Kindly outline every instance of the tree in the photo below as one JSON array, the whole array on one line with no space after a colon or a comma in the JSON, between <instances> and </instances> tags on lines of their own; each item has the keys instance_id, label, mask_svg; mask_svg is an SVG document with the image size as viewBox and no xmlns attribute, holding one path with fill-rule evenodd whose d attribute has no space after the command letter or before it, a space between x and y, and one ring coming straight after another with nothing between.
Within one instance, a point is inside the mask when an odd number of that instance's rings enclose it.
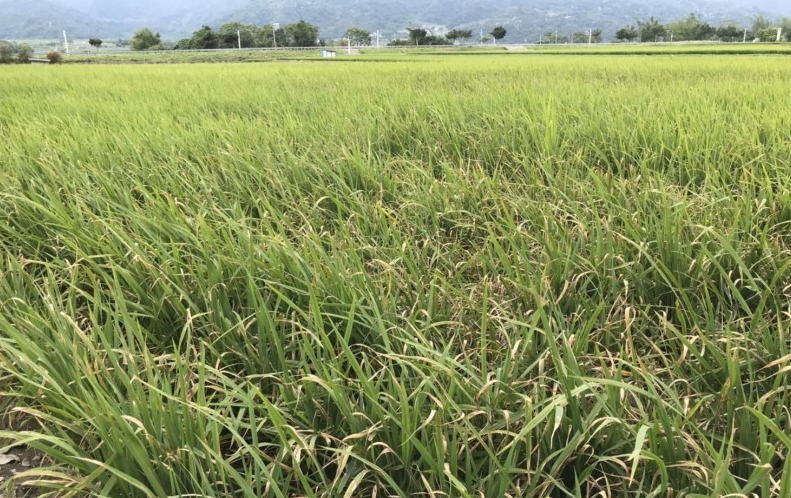
<instances>
[{"instance_id":1,"label":"tree","mask_svg":"<svg viewBox=\"0 0 791 498\"><path fill-rule=\"evenodd\" d=\"M616 38L621 41L625 41L632 42L639 37L638 29L631 25L619 29L616 33Z\"/></svg>"},{"instance_id":2,"label":"tree","mask_svg":"<svg viewBox=\"0 0 791 498\"><path fill-rule=\"evenodd\" d=\"M426 37L424 41L424 45L428 45L441 46L449 45L451 44L448 39L442 36L435 36L431 35Z\"/></svg>"},{"instance_id":3,"label":"tree","mask_svg":"<svg viewBox=\"0 0 791 498\"><path fill-rule=\"evenodd\" d=\"M25 64L30 63L30 59L33 57L34 51L30 45L26 44L21 44L18 49L17 56L17 62Z\"/></svg>"},{"instance_id":4,"label":"tree","mask_svg":"<svg viewBox=\"0 0 791 498\"><path fill-rule=\"evenodd\" d=\"M716 36L716 29L708 24L708 23L694 14L691 14L685 18L669 23L666 30L671 33L673 40L680 41L709 40Z\"/></svg>"},{"instance_id":5,"label":"tree","mask_svg":"<svg viewBox=\"0 0 791 498\"><path fill-rule=\"evenodd\" d=\"M602 29L593 29L590 34L590 39L591 43L601 43L603 39L602 33Z\"/></svg>"},{"instance_id":6,"label":"tree","mask_svg":"<svg viewBox=\"0 0 791 498\"><path fill-rule=\"evenodd\" d=\"M8 64L12 62L13 58L13 50L11 44L7 42L0 41L0 64Z\"/></svg>"},{"instance_id":7,"label":"tree","mask_svg":"<svg viewBox=\"0 0 791 498\"><path fill-rule=\"evenodd\" d=\"M773 22L768 18L762 15L754 15L750 17L752 22L752 27L751 31L754 33L773 27Z\"/></svg>"},{"instance_id":8,"label":"tree","mask_svg":"<svg viewBox=\"0 0 791 498\"><path fill-rule=\"evenodd\" d=\"M565 44L569 43L570 39L569 37L565 35L558 32L547 32L542 35L540 39L539 43L548 44Z\"/></svg>"},{"instance_id":9,"label":"tree","mask_svg":"<svg viewBox=\"0 0 791 498\"><path fill-rule=\"evenodd\" d=\"M589 39L589 32L585 32L579 31L581 32L574 32L571 37L571 39L572 43L587 43Z\"/></svg>"},{"instance_id":10,"label":"tree","mask_svg":"<svg viewBox=\"0 0 791 498\"><path fill-rule=\"evenodd\" d=\"M285 45L291 47L314 47L318 45L318 38L319 28L316 26L301 19L298 23L287 25L284 30L285 31L286 41Z\"/></svg>"},{"instance_id":11,"label":"tree","mask_svg":"<svg viewBox=\"0 0 791 498\"><path fill-rule=\"evenodd\" d=\"M174 44L173 49L174 50L189 50L191 47L191 39L181 39Z\"/></svg>"},{"instance_id":12,"label":"tree","mask_svg":"<svg viewBox=\"0 0 791 498\"><path fill-rule=\"evenodd\" d=\"M426 40L428 33L425 29L419 28L406 28L409 32L409 39L412 45L425 45Z\"/></svg>"},{"instance_id":13,"label":"tree","mask_svg":"<svg viewBox=\"0 0 791 498\"><path fill-rule=\"evenodd\" d=\"M88 42L89 42L90 45L98 50L104 42L100 39L96 38L90 38Z\"/></svg>"},{"instance_id":14,"label":"tree","mask_svg":"<svg viewBox=\"0 0 791 498\"><path fill-rule=\"evenodd\" d=\"M492 30L490 34L494 39L496 44L498 40L505 38L507 31L504 27L500 26L497 26Z\"/></svg>"},{"instance_id":15,"label":"tree","mask_svg":"<svg viewBox=\"0 0 791 498\"><path fill-rule=\"evenodd\" d=\"M247 24L236 21L231 21L221 25L217 31L217 35L220 48L240 48L239 43L241 38L241 48L250 48L256 46L256 33L259 29L256 25Z\"/></svg>"},{"instance_id":16,"label":"tree","mask_svg":"<svg viewBox=\"0 0 791 498\"><path fill-rule=\"evenodd\" d=\"M444 37L454 44L457 41L463 42L468 39L472 38L472 30L465 30L455 29L448 32Z\"/></svg>"},{"instance_id":17,"label":"tree","mask_svg":"<svg viewBox=\"0 0 791 498\"><path fill-rule=\"evenodd\" d=\"M271 24L267 24L257 29L254 34L255 47L269 47L284 46L286 41L286 33L284 29Z\"/></svg>"},{"instance_id":18,"label":"tree","mask_svg":"<svg viewBox=\"0 0 791 498\"><path fill-rule=\"evenodd\" d=\"M774 27L768 27L760 30L754 33L755 39L756 39L762 42L777 42L777 34L778 28Z\"/></svg>"},{"instance_id":19,"label":"tree","mask_svg":"<svg viewBox=\"0 0 791 498\"><path fill-rule=\"evenodd\" d=\"M200 29L194 32L190 40L190 48L194 50L210 50L219 48L220 41L218 36L208 25L203 25Z\"/></svg>"},{"instance_id":20,"label":"tree","mask_svg":"<svg viewBox=\"0 0 791 498\"><path fill-rule=\"evenodd\" d=\"M345 31L344 37L353 45L358 46L367 46L371 45L372 40L370 32L362 28L356 27L351 27Z\"/></svg>"},{"instance_id":21,"label":"tree","mask_svg":"<svg viewBox=\"0 0 791 498\"><path fill-rule=\"evenodd\" d=\"M660 41L660 38L664 37L667 29L652 16L649 21L638 21L638 24L641 42L655 42Z\"/></svg>"},{"instance_id":22,"label":"tree","mask_svg":"<svg viewBox=\"0 0 791 498\"><path fill-rule=\"evenodd\" d=\"M729 23L720 26L715 30L715 34L718 39L724 42L730 42L743 41L744 37L744 29L738 25L733 23Z\"/></svg>"},{"instance_id":23,"label":"tree","mask_svg":"<svg viewBox=\"0 0 791 498\"><path fill-rule=\"evenodd\" d=\"M155 33L148 28L144 28L135 32L130 45L132 50L139 51L147 50L157 45L161 45L161 37L159 33Z\"/></svg>"},{"instance_id":24,"label":"tree","mask_svg":"<svg viewBox=\"0 0 791 498\"><path fill-rule=\"evenodd\" d=\"M404 42L403 45L433 46L442 45L449 45L450 43L447 38L440 36L429 35L427 30L420 28L407 28L410 34L409 42ZM396 43L395 45L401 45L402 43Z\"/></svg>"}]
</instances>

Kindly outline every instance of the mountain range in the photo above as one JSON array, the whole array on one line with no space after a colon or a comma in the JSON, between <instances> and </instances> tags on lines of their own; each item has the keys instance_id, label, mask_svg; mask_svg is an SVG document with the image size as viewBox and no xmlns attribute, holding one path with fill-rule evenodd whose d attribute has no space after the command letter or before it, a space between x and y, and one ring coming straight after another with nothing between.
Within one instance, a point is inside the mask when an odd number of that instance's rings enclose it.
<instances>
[{"instance_id":1,"label":"mountain range","mask_svg":"<svg viewBox=\"0 0 791 498\"><path fill-rule=\"evenodd\" d=\"M239 20L260 25L275 22L286 24L302 19L319 26L322 39L340 37L349 26L359 26L372 31L379 30L385 38L395 38L406 27L432 27L459 28L488 31L497 24L508 28L507 42L535 41L542 33L558 31L565 34L601 28L608 39L618 27L654 16L664 23L694 13L714 24L731 21L749 25L750 15L761 14L774 18L791 15L791 3L786 0L470 0L403 0L396 2L381 0L170 0L166 2L157 0L0 0L0 39L40 39L57 38L63 29L73 37L128 38L138 28L149 27L171 40L186 36L204 24L216 26L225 21Z\"/></svg>"}]
</instances>

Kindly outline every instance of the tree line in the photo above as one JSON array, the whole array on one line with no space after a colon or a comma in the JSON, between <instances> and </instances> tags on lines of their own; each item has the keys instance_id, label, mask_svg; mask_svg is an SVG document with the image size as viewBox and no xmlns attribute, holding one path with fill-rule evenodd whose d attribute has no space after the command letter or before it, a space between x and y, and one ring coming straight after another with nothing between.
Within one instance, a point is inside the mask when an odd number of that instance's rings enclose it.
<instances>
[{"instance_id":1,"label":"tree line","mask_svg":"<svg viewBox=\"0 0 791 498\"><path fill-rule=\"evenodd\" d=\"M193 33L191 37L169 44L163 41L161 35L148 28L143 28L136 31L130 42L130 48L137 51L150 50L196 50L242 48L261 48L306 47L325 46L325 41L318 38L319 27L300 19L299 22L283 26L268 24L261 26L234 21L225 23L215 30L206 24ZM443 36L430 35L427 30L420 28L406 28L409 35L407 39L393 40L388 45L416 45L420 46L439 45L449 45L470 39L473 35L471 30L456 29L449 31ZM372 32L359 27L351 27L346 32L342 42L357 46L368 46L372 44ZM481 41L493 40L497 42L506 36L507 30L501 26L497 26L490 32L491 38L487 37ZM92 38L91 45L97 48L101 46L101 40Z\"/></svg>"},{"instance_id":2,"label":"tree line","mask_svg":"<svg viewBox=\"0 0 791 498\"><path fill-rule=\"evenodd\" d=\"M199 50L239 48L315 47L323 43L318 39L319 27L300 19L301 21L281 27L275 24L268 24L261 26L234 21L223 24L216 30L206 24L193 33L191 37L180 40L173 44L169 44L163 41L160 34L154 32L149 28L143 28L137 31L131 39L130 48L134 50Z\"/></svg>"},{"instance_id":3,"label":"tree line","mask_svg":"<svg viewBox=\"0 0 791 498\"><path fill-rule=\"evenodd\" d=\"M34 53L33 48L27 44L19 44L12 42L4 41L0 40L0 64L22 63L23 64L29 63Z\"/></svg>"},{"instance_id":4,"label":"tree line","mask_svg":"<svg viewBox=\"0 0 791 498\"><path fill-rule=\"evenodd\" d=\"M753 16L751 27L743 27L737 23L725 23L716 27L711 25L702 18L692 13L685 18L663 24L653 17L648 20L639 20L635 23L620 28L616 33L617 41L636 42L701 41L719 41L726 42L751 41L772 42L777 41L777 35L779 29L785 41L791 41L791 19L785 18L775 21L763 16Z\"/></svg>"},{"instance_id":5,"label":"tree line","mask_svg":"<svg viewBox=\"0 0 791 498\"><path fill-rule=\"evenodd\" d=\"M282 27L274 23L261 26L235 21L227 22L215 29L205 24L189 37L173 43L164 42L159 34L148 28L139 29L131 39L130 46L132 50L195 50L241 48L284 48L324 46L325 42L319 38L319 28L308 22L302 20ZM654 17L621 27L615 34L616 41L629 42L706 41L734 42L743 40L770 42L776 41L778 29L781 29L785 40L791 42L791 19L785 18L773 21L763 16L754 16L750 27L745 28L737 23L725 23L715 27L699 16L691 14L684 18L663 24ZM474 37L471 29L453 29L442 35L436 35L423 28L407 28L408 38L391 40L389 46L417 46L450 45L466 42ZM584 43L600 43L604 40L601 28L573 33L569 35L556 32L546 32L537 42L547 44ZM348 43L355 46L368 46L372 44L372 33L364 28L350 27L338 43ZM481 38L481 42L493 41L495 44L506 36L507 30L502 26L497 26L486 36ZM92 38L91 45L97 48L101 46L101 40Z\"/></svg>"},{"instance_id":6,"label":"tree line","mask_svg":"<svg viewBox=\"0 0 791 498\"><path fill-rule=\"evenodd\" d=\"M32 60L35 51L29 44L12 42L3 40L0 40L0 64L29 64ZM61 61L62 57L60 53L55 50L50 50L45 56L47 60L52 63L57 63Z\"/></svg>"},{"instance_id":7,"label":"tree line","mask_svg":"<svg viewBox=\"0 0 791 498\"><path fill-rule=\"evenodd\" d=\"M594 43L603 43L603 33L601 29L594 29L587 31L581 31L575 32L570 35L566 35L559 32L547 32L541 36L538 42L540 44Z\"/></svg>"},{"instance_id":8,"label":"tree line","mask_svg":"<svg viewBox=\"0 0 791 498\"><path fill-rule=\"evenodd\" d=\"M397 39L389 42L388 46L428 46L451 45L458 43L464 43L473 37L473 30L455 29L451 30L442 35L432 35L426 30L422 28L407 28L408 35L408 39ZM496 26L489 34L489 36L482 37L480 41L485 43L493 39L495 43L507 36L507 29L501 26Z\"/></svg>"}]
</instances>

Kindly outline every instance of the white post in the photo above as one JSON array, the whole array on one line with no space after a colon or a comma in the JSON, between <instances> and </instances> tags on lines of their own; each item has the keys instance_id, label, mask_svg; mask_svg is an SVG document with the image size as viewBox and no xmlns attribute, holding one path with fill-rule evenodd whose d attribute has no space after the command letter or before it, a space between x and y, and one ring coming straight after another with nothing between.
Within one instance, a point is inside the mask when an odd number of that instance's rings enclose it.
<instances>
[{"instance_id":1,"label":"white post","mask_svg":"<svg viewBox=\"0 0 791 498\"><path fill-rule=\"evenodd\" d=\"M277 48L276 34L276 30L279 26L279 23L274 23L272 24L273 38L273 42L274 48Z\"/></svg>"},{"instance_id":2,"label":"white post","mask_svg":"<svg viewBox=\"0 0 791 498\"><path fill-rule=\"evenodd\" d=\"M747 32L748 32L746 28L744 31L744 37L743 42L746 43L747 41Z\"/></svg>"},{"instance_id":3,"label":"white post","mask_svg":"<svg viewBox=\"0 0 791 498\"><path fill-rule=\"evenodd\" d=\"M553 44L557 45L558 43L558 31L556 31L555 34L555 43Z\"/></svg>"},{"instance_id":4,"label":"white post","mask_svg":"<svg viewBox=\"0 0 791 498\"><path fill-rule=\"evenodd\" d=\"M68 56L69 53L69 48L66 31L65 30L63 31L64 45L65 51Z\"/></svg>"},{"instance_id":5,"label":"white post","mask_svg":"<svg viewBox=\"0 0 791 498\"><path fill-rule=\"evenodd\" d=\"M782 36L783 28L778 28L777 35L777 41L778 43L782 41Z\"/></svg>"},{"instance_id":6,"label":"white post","mask_svg":"<svg viewBox=\"0 0 791 498\"><path fill-rule=\"evenodd\" d=\"M242 45L241 38L240 30L237 31L238 39L238 43L240 51L242 49Z\"/></svg>"},{"instance_id":7,"label":"white post","mask_svg":"<svg viewBox=\"0 0 791 498\"><path fill-rule=\"evenodd\" d=\"M350 55L352 54L351 43L351 39L349 38L347 38L348 44L348 55Z\"/></svg>"},{"instance_id":8,"label":"white post","mask_svg":"<svg viewBox=\"0 0 791 498\"><path fill-rule=\"evenodd\" d=\"M592 29L590 29L589 32L589 45L592 45Z\"/></svg>"},{"instance_id":9,"label":"white post","mask_svg":"<svg viewBox=\"0 0 791 498\"><path fill-rule=\"evenodd\" d=\"M671 30L670 37L670 42L673 43L674 38L674 34Z\"/></svg>"},{"instance_id":10,"label":"white post","mask_svg":"<svg viewBox=\"0 0 791 498\"><path fill-rule=\"evenodd\" d=\"M480 44L483 45L483 32L481 29L480 34Z\"/></svg>"}]
</instances>

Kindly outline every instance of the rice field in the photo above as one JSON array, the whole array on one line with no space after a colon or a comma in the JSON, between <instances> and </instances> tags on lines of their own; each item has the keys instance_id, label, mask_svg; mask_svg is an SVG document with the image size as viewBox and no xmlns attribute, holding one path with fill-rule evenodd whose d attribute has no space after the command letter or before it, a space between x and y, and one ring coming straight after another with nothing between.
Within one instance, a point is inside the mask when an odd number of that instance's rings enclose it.
<instances>
[{"instance_id":1,"label":"rice field","mask_svg":"<svg viewBox=\"0 0 791 498\"><path fill-rule=\"evenodd\" d=\"M358 62L417 61L453 55L468 57L472 55L489 56L498 55L512 57L519 55L529 56L544 55L612 55L632 56L645 55L663 56L680 55L791 55L791 44L771 43L698 43L660 44L642 43L638 44L620 43L616 44L524 45L501 46L413 47L388 47L355 49L356 54L348 55L345 47L329 47L337 53L337 58L326 60L322 62ZM74 54L64 57L64 63L87 64L164 64L234 62L315 61L321 60L321 50L317 48L313 50L265 50L257 49L233 50L189 51L168 50L151 52L92 50L88 53Z\"/></svg>"},{"instance_id":2,"label":"rice field","mask_svg":"<svg viewBox=\"0 0 791 498\"><path fill-rule=\"evenodd\" d=\"M41 464L0 485L50 496L142 497L720 497L789 498L791 486L791 67L787 56L601 57L421 57L406 62L10 67L0 72L0 454L31 449L44 457Z\"/></svg>"},{"instance_id":3,"label":"rice field","mask_svg":"<svg viewBox=\"0 0 791 498\"><path fill-rule=\"evenodd\" d=\"M791 55L791 43L723 43L689 42L687 43L619 43L599 45L595 44L573 44L562 46L557 45L529 46L525 48L534 53L557 54L569 54L582 55L589 54L612 55L760 55Z\"/></svg>"}]
</instances>

